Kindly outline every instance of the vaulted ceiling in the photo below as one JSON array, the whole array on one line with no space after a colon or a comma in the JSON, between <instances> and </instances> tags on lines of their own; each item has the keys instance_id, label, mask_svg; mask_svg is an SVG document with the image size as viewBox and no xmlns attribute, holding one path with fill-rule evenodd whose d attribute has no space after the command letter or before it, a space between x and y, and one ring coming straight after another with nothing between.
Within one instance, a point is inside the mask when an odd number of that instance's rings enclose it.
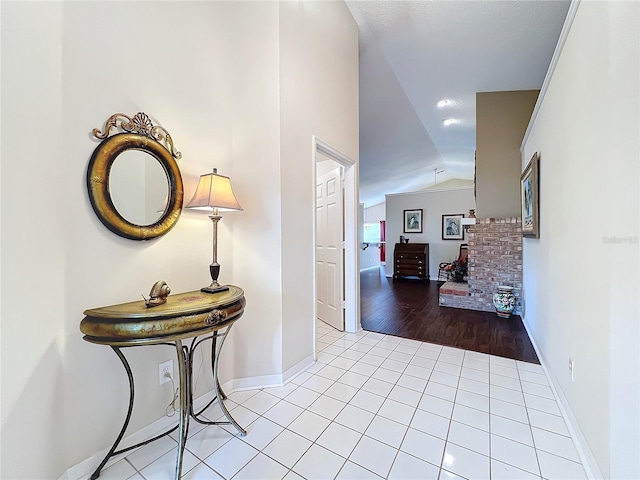
<instances>
[{"instance_id":1,"label":"vaulted ceiling","mask_svg":"<svg viewBox=\"0 0 640 480\"><path fill-rule=\"evenodd\" d=\"M475 130L475 92L539 89L542 85L571 1L512 0L500 1L471 0L423 1L397 1L345 0L359 28L360 54L360 201L368 206L383 202L385 194L416 191L453 178L472 179L474 174ZM440 100L449 100L449 104L439 108ZM454 121L449 126L443 123L448 119Z\"/></svg>"}]
</instances>

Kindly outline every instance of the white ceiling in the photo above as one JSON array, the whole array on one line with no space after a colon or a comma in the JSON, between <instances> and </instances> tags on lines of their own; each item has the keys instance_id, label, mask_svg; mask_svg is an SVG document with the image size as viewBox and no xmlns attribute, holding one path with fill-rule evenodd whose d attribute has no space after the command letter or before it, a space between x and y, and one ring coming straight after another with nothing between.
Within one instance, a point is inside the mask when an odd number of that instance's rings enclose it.
<instances>
[{"instance_id":1,"label":"white ceiling","mask_svg":"<svg viewBox=\"0 0 640 480\"><path fill-rule=\"evenodd\" d=\"M385 194L417 191L434 184L437 168L437 183L454 178L473 179L475 143L475 92L539 89L542 84L571 1L557 0L517 0L487 1L483 0L401 1L345 0L359 28L360 54L360 201L368 206L383 202ZM444 98L455 102L448 107L438 108L437 103ZM442 122L450 117L460 122L446 127Z\"/></svg>"}]
</instances>

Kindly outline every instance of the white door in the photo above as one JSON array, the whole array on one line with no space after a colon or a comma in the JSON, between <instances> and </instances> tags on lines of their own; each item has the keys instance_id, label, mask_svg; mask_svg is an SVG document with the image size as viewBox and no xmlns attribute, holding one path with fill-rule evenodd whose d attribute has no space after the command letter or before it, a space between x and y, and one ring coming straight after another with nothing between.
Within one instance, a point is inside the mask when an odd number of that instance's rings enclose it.
<instances>
[{"instance_id":1,"label":"white door","mask_svg":"<svg viewBox=\"0 0 640 480\"><path fill-rule=\"evenodd\" d=\"M316 232L316 256L317 314L319 319L339 330L344 331L343 287L343 204L341 183L341 168L339 167L327 173L317 177L316 204L317 211L316 216L317 225Z\"/></svg>"}]
</instances>

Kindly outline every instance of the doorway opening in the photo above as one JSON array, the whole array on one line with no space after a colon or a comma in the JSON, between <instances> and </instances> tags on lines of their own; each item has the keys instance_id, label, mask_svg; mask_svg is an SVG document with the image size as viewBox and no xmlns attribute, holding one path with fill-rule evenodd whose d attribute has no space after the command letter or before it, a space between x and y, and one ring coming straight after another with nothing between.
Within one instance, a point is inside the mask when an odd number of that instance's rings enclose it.
<instances>
[{"instance_id":1,"label":"doorway opening","mask_svg":"<svg viewBox=\"0 0 640 480\"><path fill-rule=\"evenodd\" d=\"M313 149L314 223L314 237L315 247L313 252L314 274L314 302L313 333L314 359L316 355L316 332L319 312L323 307L318 308L319 302L326 305L328 296L321 297L329 291L329 286L335 287L334 283L319 284L318 279L319 274L327 278L325 274L329 263L324 250L318 255L319 242L323 242L321 248L330 243L335 243L335 231L327 235L321 229L320 221L324 221L324 216L330 217L342 226L339 250L332 252L334 259L341 260L338 265L329 267L340 269L333 272L331 278L340 279L342 286L333 289L330 300L335 307L339 307L344 316L344 331L355 332L361 329L360 322L360 309L358 245L358 179L357 164L350 158L317 137L313 136ZM325 170L337 172L340 180L337 185L334 180L332 188L338 188L341 206L331 204L335 198L327 202L326 198L318 200L319 189L318 184L323 181ZM330 208L334 210L328 214Z\"/></svg>"}]
</instances>

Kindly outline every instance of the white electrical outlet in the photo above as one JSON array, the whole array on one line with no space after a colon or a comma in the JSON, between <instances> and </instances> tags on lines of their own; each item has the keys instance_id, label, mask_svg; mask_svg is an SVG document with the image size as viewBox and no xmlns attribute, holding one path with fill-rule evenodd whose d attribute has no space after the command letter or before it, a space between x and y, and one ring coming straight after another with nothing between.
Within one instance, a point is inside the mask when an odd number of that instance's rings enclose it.
<instances>
[{"instance_id":1,"label":"white electrical outlet","mask_svg":"<svg viewBox=\"0 0 640 480\"><path fill-rule=\"evenodd\" d=\"M160 366L158 371L159 377L159 384L161 385L165 383L170 382L173 377L173 360L168 360L158 365Z\"/></svg>"},{"instance_id":2,"label":"white electrical outlet","mask_svg":"<svg viewBox=\"0 0 640 480\"><path fill-rule=\"evenodd\" d=\"M572 382L574 382L574 360L570 358L569 359L569 371L570 377Z\"/></svg>"}]
</instances>

